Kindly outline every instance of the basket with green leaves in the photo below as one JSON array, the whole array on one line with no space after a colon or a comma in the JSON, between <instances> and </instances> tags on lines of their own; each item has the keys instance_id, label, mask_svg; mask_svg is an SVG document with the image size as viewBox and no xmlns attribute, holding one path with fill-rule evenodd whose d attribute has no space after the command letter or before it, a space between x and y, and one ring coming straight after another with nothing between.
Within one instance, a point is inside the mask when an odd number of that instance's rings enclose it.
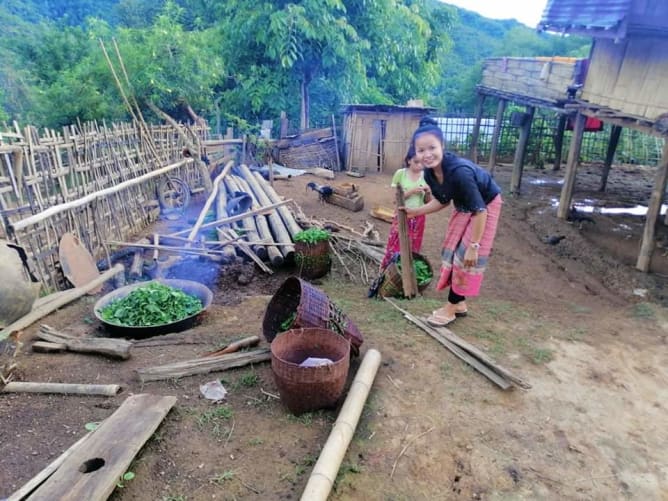
<instances>
[{"instance_id":1,"label":"basket with green leaves","mask_svg":"<svg viewBox=\"0 0 668 501\"><path fill-rule=\"evenodd\" d=\"M295 263L299 270L299 274L304 277L312 279L319 278L327 274L331 267L330 247L329 246L330 232L316 227L312 227L298 233L294 236L295 250Z\"/></svg>"}]
</instances>

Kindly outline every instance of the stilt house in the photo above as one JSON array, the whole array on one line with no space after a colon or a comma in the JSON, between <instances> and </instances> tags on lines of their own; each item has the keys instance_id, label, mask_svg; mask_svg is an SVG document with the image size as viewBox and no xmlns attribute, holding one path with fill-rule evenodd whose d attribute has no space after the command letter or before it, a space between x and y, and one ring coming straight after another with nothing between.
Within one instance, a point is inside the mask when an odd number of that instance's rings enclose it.
<instances>
[{"instance_id":1,"label":"stilt house","mask_svg":"<svg viewBox=\"0 0 668 501\"><path fill-rule=\"evenodd\" d=\"M562 117L556 142L558 157L567 116L573 117L573 133L557 217L566 218L571 203L583 133L588 120L595 119L612 124L611 133L601 184L604 189L622 127L634 128L645 133L666 138L668 134L668 93L665 89L668 82L668 2L660 0L549 0L537 29L554 33L590 36L593 40L589 58L585 60L571 60L560 58L499 58L486 61L481 84L478 88L478 120L485 97L492 96L499 99L497 119L502 118L507 100L526 105L527 112L516 120L520 133L511 182L511 192L519 193L524 154L535 106L556 110ZM656 175L654 187L650 198L641 247L636 266L640 271L648 271L655 244L655 233L668 177L668 141L666 141ZM493 168L498 134L495 130L489 164ZM475 159L476 131L470 155Z\"/></svg>"}]
</instances>

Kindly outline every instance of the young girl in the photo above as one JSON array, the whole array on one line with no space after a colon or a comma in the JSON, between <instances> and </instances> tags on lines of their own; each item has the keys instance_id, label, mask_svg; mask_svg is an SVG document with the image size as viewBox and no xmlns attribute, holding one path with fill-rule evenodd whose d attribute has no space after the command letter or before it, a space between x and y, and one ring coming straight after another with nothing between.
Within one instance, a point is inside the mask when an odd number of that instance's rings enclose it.
<instances>
[{"instance_id":1,"label":"young girl","mask_svg":"<svg viewBox=\"0 0 668 501\"><path fill-rule=\"evenodd\" d=\"M394 189L398 186L402 187L404 194L405 207L418 208L430 200L430 189L424 179L422 166L416 158L414 148L410 147L404 161L405 167L396 171L392 179L390 187ZM412 252L420 252L425 226L425 215L409 218L407 226ZM391 261L395 254L400 251L398 224L398 219L395 214L388 238L385 254L380 266L381 274Z\"/></svg>"},{"instance_id":2,"label":"young girl","mask_svg":"<svg viewBox=\"0 0 668 501\"><path fill-rule=\"evenodd\" d=\"M442 290L450 286L447 302L427 319L431 325L444 326L467 313L466 297L478 295L486 266L494 241L502 203L500 189L488 172L473 162L445 151L443 133L434 120L428 118L423 120L413 136L412 145L415 149L416 158L425 168L424 177L430 188L433 197L430 202L418 208L405 207L408 217L419 217L443 209L452 201L454 208L449 220L443 245L441 274L436 289Z\"/></svg>"}]
</instances>

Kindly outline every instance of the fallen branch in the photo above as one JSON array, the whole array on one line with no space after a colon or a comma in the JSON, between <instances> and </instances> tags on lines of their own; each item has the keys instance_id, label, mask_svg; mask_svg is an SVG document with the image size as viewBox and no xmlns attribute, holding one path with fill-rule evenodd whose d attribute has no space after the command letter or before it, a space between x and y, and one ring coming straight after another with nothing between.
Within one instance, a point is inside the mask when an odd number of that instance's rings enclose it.
<instances>
[{"instance_id":1,"label":"fallen branch","mask_svg":"<svg viewBox=\"0 0 668 501\"><path fill-rule=\"evenodd\" d=\"M110 338L74 337L58 331L47 325L41 325L37 335L42 340L58 345L63 345L66 350L74 352L98 354L125 360L130 358L130 350L132 343L124 339Z\"/></svg>"},{"instance_id":2,"label":"fallen branch","mask_svg":"<svg viewBox=\"0 0 668 501\"><path fill-rule=\"evenodd\" d=\"M423 436L429 433L435 429L432 427L427 430L415 436L406 443L396 458L391 471L390 478L392 478L396 469L399 460L404 454L410 446L413 443Z\"/></svg>"},{"instance_id":3,"label":"fallen branch","mask_svg":"<svg viewBox=\"0 0 668 501\"><path fill-rule=\"evenodd\" d=\"M159 366L137 369L137 374L141 382L180 378L181 377L226 370L232 368L241 367L249 364L267 361L271 359L271 354L269 348L264 348L257 350L239 353L235 353L212 357L190 360Z\"/></svg>"}]
</instances>

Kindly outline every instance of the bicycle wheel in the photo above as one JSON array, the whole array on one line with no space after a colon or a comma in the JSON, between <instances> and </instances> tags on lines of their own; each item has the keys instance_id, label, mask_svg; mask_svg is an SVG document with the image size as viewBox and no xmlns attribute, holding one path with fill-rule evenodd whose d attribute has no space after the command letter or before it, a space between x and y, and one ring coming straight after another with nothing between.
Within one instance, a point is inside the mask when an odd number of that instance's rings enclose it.
<instances>
[{"instance_id":1,"label":"bicycle wheel","mask_svg":"<svg viewBox=\"0 0 668 501\"><path fill-rule=\"evenodd\" d=\"M190 200L190 189L189 184L177 177L167 177L158 184L157 191L158 200L162 209L172 212L178 212L183 213L189 204Z\"/></svg>"}]
</instances>

